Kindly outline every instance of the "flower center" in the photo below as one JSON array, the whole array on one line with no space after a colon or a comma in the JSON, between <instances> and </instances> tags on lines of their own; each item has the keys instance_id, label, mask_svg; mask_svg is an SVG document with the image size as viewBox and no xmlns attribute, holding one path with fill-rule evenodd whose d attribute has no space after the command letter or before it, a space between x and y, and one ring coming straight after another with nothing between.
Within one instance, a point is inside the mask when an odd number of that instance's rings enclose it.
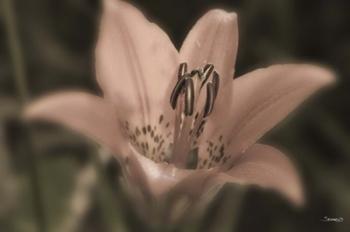
<instances>
[{"instance_id":1,"label":"flower center","mask_svg":"<svg viewBox=\"0 0 350 232\"><path fill-rule=\"evenodd\" d=\"M162 114L159 116L159 120L155 120L145 125L135 124L126 120L122 124L125 133L134 149L142 155L156 162L169 162L173 163L180 168L188 168L205 167L206 165L203 161L198 158L198 140L203 132L208 117L213 110L219 87L219 76L212 64L208 64L201 68L193 70L190 72L187 71L187 64L184 63L179 66L178 80L172 92L170 99L171 106L175 111L175 115L174 130L172 130L171 121Z\"/></svg>"},{"instance_id":2,"label":"flower center","mask_svg":"<svg viewBox=\"0 0 350 232\"><path fill-rule=\"evenodd\" d=\"M203 68L195 69L190 72L187 71L187 63L183 63L179 65L178 80L172 92L170 99L170 103L176 114L175 121L174 140L173 144L172 161L177 167L187 167L193 158L191 155L196 155L195 153L197 145L197 141L201 134L203 133L207 117L211 114L219 88L219 76L212 64L206 64Z\"/></svg>"}]
</instances>

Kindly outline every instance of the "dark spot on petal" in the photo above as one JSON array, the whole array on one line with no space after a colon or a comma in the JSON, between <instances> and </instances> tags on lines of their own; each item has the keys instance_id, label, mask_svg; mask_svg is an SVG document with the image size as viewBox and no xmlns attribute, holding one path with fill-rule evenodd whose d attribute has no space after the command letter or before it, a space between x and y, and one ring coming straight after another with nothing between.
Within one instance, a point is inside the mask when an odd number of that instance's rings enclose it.
<instances>
[{"instance_id":1,"label":"dark spot on petal","mask_svg":"<svg viewBox=\"0 0 350 232\"><path fill-rule=\"evenodd\" d=\"M139 136L141 133L138 127L137 126L135 132L136 136Z\"/></svg>"},{"instance_id":2,"label":"dark spot on petal","mask_svg":"<svg viewBox=\"0 0 350 232\"><path fill-rule=\"evenodd\" d=\"M155 136L154 140L157 144L159 141L159 137L157 136L159 135Z\"/></svg>"}]
</instances>

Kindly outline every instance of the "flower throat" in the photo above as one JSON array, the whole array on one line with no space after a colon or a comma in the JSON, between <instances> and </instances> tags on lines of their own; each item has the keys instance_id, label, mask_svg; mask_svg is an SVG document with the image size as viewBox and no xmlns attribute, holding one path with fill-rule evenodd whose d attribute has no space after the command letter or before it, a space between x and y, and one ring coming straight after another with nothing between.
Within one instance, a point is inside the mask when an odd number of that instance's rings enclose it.
<instances>
[{"instance_id":1,"label":"flower throat","mask_svg":"<svg viewBox=\"0 0 350 232\"><path fill-rule=\"evenodd\" d=\"M206 64L203 68L193 70L188 72L188 66L185 62L179 65L178 76L178 80L171 94L170 101L171 106L175 111L176 116L175 119L174 138L172 156L172 162L179 167L185 167L192 166L191 163L195 166L197 165L197 151L197 141L201 134L203 133L207 117L212 113L219 88L219 84L220 82L218 73L214 70L214 65L210 64Z\"/></svg>"}]
</instances>

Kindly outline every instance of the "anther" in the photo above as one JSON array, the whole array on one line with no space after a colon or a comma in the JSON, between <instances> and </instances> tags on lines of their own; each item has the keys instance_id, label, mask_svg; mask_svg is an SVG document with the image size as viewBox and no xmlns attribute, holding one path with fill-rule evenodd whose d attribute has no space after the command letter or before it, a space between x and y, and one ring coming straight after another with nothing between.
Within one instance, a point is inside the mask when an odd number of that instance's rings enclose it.
<instances>
[{"instance_id":1,"label":"anther","mask_svg":"<svg viewBox=\"0 0 350 232\"><path fill-rule=\"evenodd\" d=\"M181 78L177 83L172 92L170 99L170 103L173 109L175 109L177 104L178 97L179 97L182 91L185 86L186 80L185 78Z\"/></svg>"},{"instance_id":2,"label":"anther","mask_svg":"<svg viewBox=\"0 0 350 232\"><path fill-rule=\"evenodd\" d=\"M210 64L206 64L204 68L203 67L203 72L201 76L203 78L201 86L202 87L206 82L211 75L214 70L214 65Z\"/></svg>"},{"instance_id":3,"label":"anther","mask_svg":"<svg viewBox=\"0 0 350 232\"><path fill-rule=\"evenodd\" d=\"M212 82L214 89L214 91L215 95L214 93L215 98L216 98L218 91L220 83L220 80L219 75L215 70L214 72Z\"/></svg>"},{"instance_id":4,"label":"anther","mask_svg":"<svg viewBox=\"0 0 350 232\"><path fill-rule=\"evenodd\" d=\"M186 80L185 99L185 107L184 112L186 116L189 116L193 114L194 104L194 86L193 81L192 79L188 79Z\"/></svg>"},{"instance_id":5,"label":"anther","mask_svg":"<svg viewBox=\"0 0 350 232\"><path fill-rule=\"evenodd\" d=\"M212 112L214 104L215 98L215 92L214 87L212 83L208 83L207 86L207 96L204 108L204 113L203 117L206 117Z\"/></svg>"},{"instance_id":6,"label":"anther","mask_svg":"<svg viewBox=\"0 0 350 232\"><path fill-rule=\"evenodd\" d=\"M179 67L178 74L178 79L180 80L187 72L187 63L181 63Z\"/></svg>"},{"instance_id":7,"label":"anther","mask_svg":"<svg viewBox=\"0 0 350 232\"><path fill-rule=\"evenodd\" d=\"M198 70L195 69L191 71L190 76L193 77L196 75L198 75L200 77L201 76L201 72Z\"/></svg>"}]
</instances>

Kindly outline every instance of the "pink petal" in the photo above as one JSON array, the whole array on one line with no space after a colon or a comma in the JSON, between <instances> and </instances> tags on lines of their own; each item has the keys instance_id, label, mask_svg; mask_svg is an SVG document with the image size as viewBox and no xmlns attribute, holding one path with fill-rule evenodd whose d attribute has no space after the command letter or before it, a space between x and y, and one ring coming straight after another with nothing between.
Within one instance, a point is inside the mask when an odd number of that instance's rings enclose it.
<instances>
[{"instance_id":1,"label":"pink petal","mask_svg":"<svg viewBox=\"0 0 350 232\"><path fill-rule=\"evenodd\" d=\"M178 59L178 53L166 34L156 25L148 21L137 9L125 2L114 0L105 0L103 15L102 15L100 32L96 52L96 63L97 79L104 92L105 97L112 100L118 107L121 120L128 121L133 129L149 125L152 127L157 126L160 131L165 126L159 125L158 127L160 117L163 113L163 123L165 124L172 121L173 114L169 103L170 93L169 89L177 71Z\"/></svg>"},{"instance_id":2,"label":"pink petal","mask_svg":"<svg viewBox=\"0 0 350 232\"><path fill-rule=\"evenodd\" d=\"M180 58L181 62L188 62L189 70L201 68L206 64L213 64L220 77L220 86L213 112L210 119L215 120L216 116L231 99L229 96L232 94L232 84L238 46L238 34L237 15L234 13L228 13L222 10L211 10L199 19L188 34L180 50Z\"/></svg>"},{"instance_id":3,"label":"pink petal","mask_svg":"<svg viewBox=\"0 0 350 232\"><path fill-rule=\"evenodd\" d=\"M213 199L220 190L222 186L226 183L223 179L223 174L218 172L218 169L212 169L210 170L198 170L190 172L168 191L166 198L168 206L171 211L168 212L170 217L174 219L178 218L187 217L192 214L204 211L207 206Z\"/></svg>"},{"instance_id":4,"label":"pink petal","mask_svg":"<svg viewBox=\"0 0 350 232\"><path fill-rule=\"evenodd\" d=\"M87 93L79 92L63 92L45 97L28 105L25 111L25 118L28 120L43 120L58 123L73 129L97 141L111 151L119 161L121 165L124 174L127 178L129 183L137 187L143 194L146 198L151 196L150 187L143 168L138 157L130 147L129 142L123 135L119 125L119 120L117 116L115 106L102 98Z\"/></svg>"},{"instance_id":5,"label":"pink petal","mask_svg":"<svg viewBox=\"0 0 350 232\"><path fill-rule=\"evenodd\" d=\"M141 215L145 217L149 216L149 207L154 207L154 204L159 205L166 206L168 210L164 211L163 220L171 220L176 219L176 216L182 216L184 215L177 211L182 210L193 205L193 204L198 203L200 198L208 192L207 190L212 186L207 180L214 176L211 171L180 169L176 168L173 164L161 163L156 163L140 155L132 155L124 167L127 167L126 172L130 190L130 195L133 196L133 202L138 210L140 211ZM185 203L185 205L181 205L181 209L177 207L179 203ZM176 212L181 214L180 215L176 215ZM185 202L181 202L181 200L186 200Z\"/></svg>"},{"instance_id":6,"label":"pink petal","mask_svg":"<svg viewBox=\"0 0 350 232\"><path fill-rule=\"evenodd\" d=\"M143 156L136 156L148 182L150 190L153 196L157 198L164 197L170 189L171 189L189 175L196 171L193 170L179 169L172 164L164 163L156 163L151 160L146 158Z\"/></svg>"},{"instance_id":7,"label":"pink petal","mask_svg":"<svg viewBox=\"0 0 350 232\"><path fill-rule=\"evenodd\" d=\"M169 198L175 198L171 200L175 200L184 196L188 197L189 198L193 201L198 200L198 198L207 193L207 190L211 187L213 187L213 183L215 186L215 183L211 182L211 180L215 177L217 177L217 173L218 174L216 170L200 170L192 171L194 170L189 170L189 171L185 177L181 179L178 183L171 188L169 192Z\"/></svg>"},{"instance_id":8,"label":"pink petal","mask_svg":"<svg viewBox=\"0 0 350 232\"><path fill-rule=\"evenodd\" d=\"M114 106L101 98L84 92L62 92L42 98L28 105L25 111L25 118L31 120L44 120L61 124L77 131L97 141L108 148L117 155L121 155L124 154L127 148L127 142L121 133L116 112Z\"/></svg>"},{"instance_id":9,"label":"pink petal","mask_svg":"<svg viewBox=\"0 0 350 232\"><path fill-rule=\"evenodd\" d=\"M227 109L227 105L230 105L232 100L232 93L234 69L238 45L238 32L237 17L235 13L230 13L220 10L211 10L200 19L198 21L189 33L180 51L180 58L182 62L188 62L190 70L202 67L207 63L213 64L220 77L220 83L219 92L216 99L213 111L206 122L204 132L200 138L200 140L205 142L212 138L213 133L220 130L220 128L224 129L226 125L222 123L218 123L218 121L227 121L225 113ZM199 153L201 154L206 153L206 144L199 146ZM206 97L204 92L203 99Z\"/></svg>"},{"instance_id":10,"label":"pink petal","mask_svg":"<svg viewBox=\"0 0 350 232\"><path fill-rule=\"evenodd\" d=\"M287 157L275 148L265 145L256 144L249 149L244 155L226 174L221 176L221 181L224 181L242 184L251 184L266 188L274 189L282 194L295 204L300 205L304 202L302 185L297 171Z\"/></svg>"},{"instance_id":11,"label":"pink petal","mask_svg":"<svg viewBox=\"0 0 350 232\"><path fill-rule=\"evenodd\" d=\"M333 82L335 77L331 71L317 66L309 65L277 65L266 68L256 70L234 80L234 89L233 104L229 113L231 117L230 122L226 122L227 128L231 132L228 136L232 139L228 149L233 155L245 151L249 146L253 144L262 136L284 118L301 103L308 97L317 90Z\"/></svg>"},{"instance_id":12,"label":"pink petal","mask_svg":"<svg viewBox=\"0 0 350 232\"><path fill-rule=\"evenodd\" d=\"M134 190L140 190L146 199L162 197L176 184L195 170L184 170L178 169L173 165L165 163L158 164L147 158L141 155L130 145L128 140L123 135L120 128L115 106L102 98L87 93L79 92L62 92L45 97L34 102L27 106L24 117L28 120L42 120L61 124L77 131L97 141L111 150L117 157L120 163L125 176Z\"/></svg>"},{"instance_id":13,"label":"pink petal","mask_svg":"<svg viewBox=\"0 0 350 232\"><path fill-rule=\"evenodd\" d=\"M269 130L284 118L294 109L308 97L317 90L333 82L334 80L334 75L331 71L317 66L309 65L290 65L276 65L261 69L256 70L234 80L233 97L232 105L227 105L226 110L220 113L226 117L218 122L222 126L208 137L208 141L203 141L202 146L201 159L199 164L199 168L222 165L224 164L229 165L243 153ZM230 121L224 121L228 117ZM222 153L219 149L222 149Z\"/></svg>"},{"instance_id":14,"label":"pink petal","mask_svg":"<svg viewBox=\"0 0 350 232\"><path fill-rule=\"evenodd\" d=\"M187 178L194 175L199 172L195 170L179 169L172 164L164 163L157 163L141 155L132 147L130 147L131 154L124 159L121 166L127 179L128 186L130 191L130 195L134 197L135 203L138 208L142 203L148 207L153 203L157 204L160 202L164 203L164 201L168 199L169 193L174 193L173 189L178 189L176 186L183 182L187 183ZM145 214L149 213L147 210Z\"/></svg>"},{"instance_id":15,"label":"pink petal","mask_svg":"<svg viewBox=\"0 0 350 232\"><path fill-rule=\"evenodd\" d=\"M233 77L238 45L238 34L237 17L235 13L228 13L222 10L211 10L202 17L197 22L188 34L180 50L180 58L181 62L187 62L190 70L199 68L204 66L205 64L210 63L214 65L216 70L220 74L223 84L230 83Z\"/></svg>"}]
</instances>

